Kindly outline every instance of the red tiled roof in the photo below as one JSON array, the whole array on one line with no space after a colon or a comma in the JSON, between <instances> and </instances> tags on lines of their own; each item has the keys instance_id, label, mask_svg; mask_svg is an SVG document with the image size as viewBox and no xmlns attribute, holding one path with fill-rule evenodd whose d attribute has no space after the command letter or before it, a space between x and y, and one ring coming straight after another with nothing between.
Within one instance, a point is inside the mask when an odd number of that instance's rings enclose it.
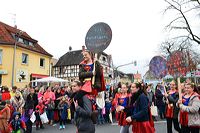
<instances>
[{"instance_id":1,"label":"red tiled roof","mask_svg":"<svg viewBox=\"0 0 200 133\"><path fill-rule=\"evenodd\" d=\"M14 45L15 41L16 40L12 37L11 33L12 33L16 34L20 32L21 30L18 29L14 27L12 27L4 23L0 22L0 44L9 45ZM25 44L19 42L18 41L17 46L23 48L36 52L52 57L52 55L43 49L38 43L38 41L30 37L27 33L23 31L22 35L20 35L20 37L25 39L31 42L33 42L33 44L34 46L25 45Z\"/></svg>"}]
</instances>

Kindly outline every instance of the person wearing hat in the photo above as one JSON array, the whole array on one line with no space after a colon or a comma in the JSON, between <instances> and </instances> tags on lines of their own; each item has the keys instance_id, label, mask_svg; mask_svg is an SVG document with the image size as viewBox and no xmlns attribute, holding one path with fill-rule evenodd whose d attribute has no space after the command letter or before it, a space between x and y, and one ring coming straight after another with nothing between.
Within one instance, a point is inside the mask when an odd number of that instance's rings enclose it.
<instances>
[{"instance_id":1,"label":"person wearing hat","mask_svg":"<svg viewBox=\"0 0 200 133\"><path fill-rule=\"evenodd\" d=\"M24 121L20 119L21 115L19 112L14 112L13 115L11 122L9 124L9 129L11 133L21 133L21 131L19 130L23 129L25 133L26 129L26 125Z\"/></svg>"}]
</instances>

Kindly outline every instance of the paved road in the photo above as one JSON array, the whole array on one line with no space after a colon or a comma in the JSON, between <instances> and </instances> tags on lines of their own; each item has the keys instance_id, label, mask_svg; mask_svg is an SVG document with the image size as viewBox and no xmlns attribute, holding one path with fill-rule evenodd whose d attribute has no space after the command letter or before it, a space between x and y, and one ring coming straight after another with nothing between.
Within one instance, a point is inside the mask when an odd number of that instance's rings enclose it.
<instances>
[{"instance_id":1,"label":"paved road","mask_svg":"<svg viewBox=\"0 0 200 133\"><path fill-rule=\"evenodd\" d=\"M35 125L33 128L33 133L75 133L76 131L76 130L75 126L71 124L67 124L65 129L61 130L59 130L59 124L54 124L54 126L45 125L45 129L41 129L36 131L35 129ZM120 127L116 124L118 123L114 123L114 124L96 125L96 133L119 133ZM166 133L166 121L157 121L159 122L155 122L156 133ZM130 133L131 133L131 126L130 128Z\"/></svg>"}]
</instances>

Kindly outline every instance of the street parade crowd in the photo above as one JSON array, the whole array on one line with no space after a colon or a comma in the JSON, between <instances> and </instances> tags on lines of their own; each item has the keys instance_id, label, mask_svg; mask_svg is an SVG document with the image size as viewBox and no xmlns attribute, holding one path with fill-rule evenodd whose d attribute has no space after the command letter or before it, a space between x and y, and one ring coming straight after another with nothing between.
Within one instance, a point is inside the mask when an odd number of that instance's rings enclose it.
<instances>
[{"instance_id":1,"label":"street parade crowd","mask_svg":"<svg viewBox=\"0 0 200 133\"><path fill-rule=\"evenodd\" d=\"M129 128L132 128L133 133L155 133L154 123L157 119L156 112L158 108L159 119L166 119L167 123L167 133L172 133L172 126L178 133L199 133L200 123L200 86L193 84L189 79L180 84L173 80L167 83L162 82L157 84L153 89L153 85L140 82L128 84L120 82L116 88L109 84L104 82L103 71L99 62L94 59L90 51L85 50L83 53L84 60L79 64L79 80L75 80L67 86L61 86L57 84L53 86L43 86L19 88L15 85L10 89L3 85L1 89L0 118L0 133L19 133L23 131L27 133L31 133L33 124L36 124L36 130L45 130L46 124L52 125L55 123L59 123L59 130L65 129L65 125L68 123L74 123L77 129L77 133L95 133L95 124L99 124L112 123L114 119L117 121L119 126L121 126L120 133L129 133ZM181 89L181 95L177 90Z\"/></svg>"}]
</instances>

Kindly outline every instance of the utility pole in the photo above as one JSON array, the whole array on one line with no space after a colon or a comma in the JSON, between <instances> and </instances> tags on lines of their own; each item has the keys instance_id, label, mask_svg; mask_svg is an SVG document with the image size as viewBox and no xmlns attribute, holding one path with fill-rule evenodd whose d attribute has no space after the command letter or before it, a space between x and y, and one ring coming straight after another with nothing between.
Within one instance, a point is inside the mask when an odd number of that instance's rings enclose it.
<instances>
[{"instance_id":1,"label":"utility pole","mask_svg":"<svg viewBox=\"0 0 200 133\"><path fill-rule=\"evenodd\" d=\"M14 46L13 61L12 68L12 78L11 85L13 88L14 84L14 80L15 74L13 73L15 73L14 69L15 71L15 66L16 62L15 64L16 52L17 44L20 36L23 34L23 31L20 31L15 34L15 38L13 39L15 39Z\"/></svg>"}]
</instances>

